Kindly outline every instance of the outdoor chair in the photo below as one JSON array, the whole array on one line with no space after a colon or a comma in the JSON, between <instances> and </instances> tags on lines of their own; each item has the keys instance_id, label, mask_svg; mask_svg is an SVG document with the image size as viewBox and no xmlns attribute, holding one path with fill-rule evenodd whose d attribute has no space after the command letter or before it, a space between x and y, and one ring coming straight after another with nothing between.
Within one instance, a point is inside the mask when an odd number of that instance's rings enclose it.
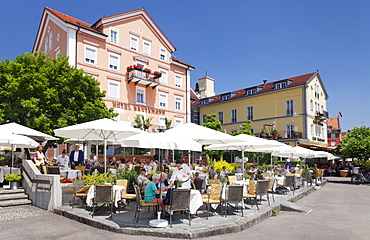
<instances>
[{"instance_id":1,"label":"outdoor chair","mask_svg":"<svg viewBox=\"0 0 370 240\"><path fill-rule=\"evenodd\" d=\"M247 199L248 201L248 198L251 202L252 207L253 207L253 203L252 199L254 199L258 209L259 209L258 207L257 200L256 189L256 185L254 181L250 179L248 187L248 192L243 194L243 198Z\"/></svg>"},{"instance_id":2,"label":"outdoor chair","mask_svg":"<svg viewBox=\"0 0 370 240\"><path fill-rule=\"evenodd\" d=\"M282 184L278 184L278 186L285 188L290 191L294 193L293 194L294 196L295 186L294 188L295 180L295 175L293 174L286 174L285 176L284 183ZM284 191L285 194L288 191Z\"/></svg>"},{"instance_id":3,"label":"outdoor chair","mask_svg":"<svg viewBox=\"0 0 370 240\"><path fill-rule=\"evenodd\" d=\"M149 208L148 211L149 211L150 207L154 207L158 208L159 206L159 204L157 203L148 203L146 202L142 199L140 187L138 185L134 185L134 188L136 196L136 204L137 202L135 214L134 216L134 220L136 217L136 224L138 221L140 216L140 212L142 208L147 207ZM157 211L154 211L154 216L156 212Z\"/></svg>"},{"instance_id":4,"label":"outdoor chair","mask_svg":"<svg viewBox=\"0 0 370 240\"><path fill-rule=\"evenodd\" d=\"M207 181L207 185L218 184L220 184L220 179L210 179Z\"/></svg>"},{"instance_id":5,"label":"outdoor chair","mask_svg":"<svg viewBox=\"0 0 370 240\"><path fill-rule=\"evenodd\" d=\"M91 214L92 216L93 217L95 213L105 205L108 204L110 205L110 213L109 217L113 218L112 217L114 200L113 197L112 185L95 185L95 192L93 200L93 209ZM102 204L99 208L95 210L95 208L99 205L97 204Z\"/></svg>"},{"instance_id":6,"label":"outdoor chair","mask_svg":"<svg viewBox=\"0 0 370 240\"><path fill-rule=\"evenodd\" d=\"M297 174L301 176L302 174L302 170L298 171L295 171L295 174Z\"/></svg>"},{"instance_id":7,"label":"outdoor chair","mask_svg":"<svg viewBox=\"0 0 370 240\"><path fill-rule=\"evenodd\" d=\"M308 183L310 182L311 187L312 185L312 177L311 172L307 171L303 171L302 174L302 183L304 187L305 183L304 185L305 181L308 188Z\"/></svg>"},{"instance_id":8,"label":"outdoor chair","mask_svg":"<svg viewBox=\"0 0 370 240\"><path fill-rule=\"evenodd\" d=\"M269 193L271 193L273 198L273 202L275 202L274 195L274 185L276 180L274 179L276 178L269 178L268 181L269 179L269 184L267 193L268 193L267 197L269 198Z\"/></svg>"},{"instance_id":9,"label":"outdoor chair","mask_svg":"<svg viewBox=\"0 0 370 240\"><path fill-rule=\"evenodd\" d=\"M256 184L255 185L254 181L249 181L249 189L248 193L243 195L243 197L248 199L253 198L257 207L258 211L259 209L259 208L257 200L257 196L261 197L260 198L260 203L262 203L262 196L267 195L267 193L269 185L269 180L261 180L256 182L258 183ZM268 204L270 205L269 199L267 196ZM253 202L252 205L253 207Z\"/></svg>"},{"instance_id":10,"label":"outdoor chair","mask_svg":"<svg viewBox=\"0 0 370 240\"><path fill-rule=\"evenodd\" d=\"M221 199L223 188L224 184L212 184L211 187L210 191L206 194L202 194L202 200L207 206L207 219L206 217L207 221L209 216L211 204L216 204L220 205L222 200Z\"/></svg>"},{"instance_id":11,"label":"outdoor chair","mask_svg":"<svg viewBox=\"0 0 370 240\"><path fill-rule=\"evenodd\" d=\"M100 173L104 173L105 169L104 171L104 167L100 166L93 166L90 171L92 173L96 170Z\"/></svg>"},{"instance_id":12,"label":"outdoor chair","mask_svg":"<svg viewBox=\"0 0 370 240\"><path fill-rule=\"evenodd\" d=\"M76 203L76 198L80 198L82 201L82 205L83 205L86 199L88 190L89 190L90 186L85 186L84 180L73 180L74 196L75 194L72 207L73 209Z\"/></svg>"},{"instance_id":13,"label":"outdoor chair","mask_svg":"<svg viewBox=\"0 0 370 240\"><path fill-rule=\"evenodd\" d=\"M83 166L75 166L75 170L80 170L81 171L81 175L84 176L85 172L85 168L87 167Z\"/></svg>"},{"instance_id":14,"label":"outdoor chair","mask_svg":"<svg viewBox=\"0 0 370 240\"><path fill-rule=\"evenodd\" d=\"M60 175L60 170L58 166L47 166L47 174Z\"/></svg>"},{"instance_id":15,"label":"outdoor chair","mask_svg":"<svg viewBox=\"0 0 370 240\"><path fill-rule=\"evenodd\" d=\"M201 192L203 184L203 180L201 179L194 179L193 183L194 185L194 189L199 190Z\"/></svg>"},{"instance_id":16,"label":"outdoor chair","mask_svg":"<svg viewBox=\"0 0 370 240\"><path fill-rule=\"evenodd\" d=\"M174 212L175 211L182 211L182 219L184 219L184 213L187 212L189 221L189 226L191 226L191 220L190 207L189 209L190 203L190 189L176 189L172 191L170 201L170 205L165 205L165 207L166 211L170 213L170 226L172 229L172 220Z\"/></svg>"},{"instance_id":17,"label":"outdoor chair","mask_svg":"<svg viewBox=\"0 0 370 240\"><path fill-rule=\"evenodd\" d=\"M226 190L225 199L222 199L222 204L221 206L222 216L224 213L226 218L227 216L228 210L228 206L230 206L238 210L238 205L240 205L240 208L242 213L242 217L244 217L243 212L243 207L241 204L241 203L243 200L243 188L245 188L241 185L230 185ZM230 204L235 204L235 206L234 207Z\"/></svg>"},{"instance_id":18,"label":"outdoor chair","mask_svg":"<svg viewBox=\"0 0 370 240\"><path fill-rule=\"evenodd\" d=\"M123 186L126 188L123 191L122 189L121 198L118 202L118 203L120 207L122 203L124 207L124 210L126 206L125 203L124 205L122 200L127 200L127 205L129 205L129 200L135 200L136 198L136 194L129 194L127 193L128 185L128 179L120 179L116 180L116 185Z\"/></svg>"},{"instance_id":19,"label":"outdoor chair","mask_svg":"<svg viewBox=\"0 0 370 240\"><path fill-rule=\"evenodd\" d=\"M237 182L237 177L235 176L228 176L229 185L235 185L236 180Z\"/></svg>"}]
</instances>

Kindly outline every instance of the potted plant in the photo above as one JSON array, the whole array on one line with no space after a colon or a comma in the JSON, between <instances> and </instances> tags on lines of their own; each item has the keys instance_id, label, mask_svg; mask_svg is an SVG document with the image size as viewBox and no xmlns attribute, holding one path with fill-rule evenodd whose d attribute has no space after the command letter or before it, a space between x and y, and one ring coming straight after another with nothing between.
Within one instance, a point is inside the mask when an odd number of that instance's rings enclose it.
<instances>
[{"instance_id":1,"label":"potted plant","mask_svg":"<svg viewBox=\"0 0 370 240\"><path fill-rule=\"evenodd\" d=\"M162 74L161 72L156 71L153 73L155 76L155 78L160 78Z\"/></svg>"},{"instance_id":2,"label":"potted plant","mask_svg":"<svg viewBox=\"0 0 370 240\"><path fill-rule=\"evenodd\" d=\"M8 182L9 182L10 186L10 189L18 189L20 186L20 182L21 182L23 178L22 174L18 173L20 174L9 174L5 175L4 180Z\"/></svg>"},{"instance_id":3,"label":"potted plant","mask_svg":"<svg viewBox=\"0 0 370 240\"><path fill-rule=\"evenodd\" d=\"M144 67L143 72L147 73L151 73L151 69L147 68L145 68Z\"/></svg>"},{"instance_id":4,"label":"potted plant","mask_svg":"<svg viewBox=\"0 0 370 240\"><path fill-rule=\"evenodd\" d=\"M262 130L260 134L261 138L266 138L266 133Z\"/></svg>"},{"instance_id":5,"label":"potted plant","mask_svg":"<svg viewBox=\"0 0 370 240\"><path fill-rule=\"evenodd\" d=\"M133 70L135 68L131 65L127 67L127 72L129 72Z\"/></svg>"},{"instance_id":6,"label":"potted plant","mask_svg":"<svg viewBox=\"0 0 370 240\"><path fill-rule=\"evenodd\" d=\"M136 70L143 71L143 67L138 65L134 65L133 68Z\"/></svg>"},{"instance_id":7,"label":"potted plant","mask_svg":"<svg viewBox=\"0 0 370 240\"><path fill-rule=\"evenodd\" d=\"M274 140L278 139L278 132L275 128L274 131L273 129L271 133Z\"/></svg>"}]
</instances>

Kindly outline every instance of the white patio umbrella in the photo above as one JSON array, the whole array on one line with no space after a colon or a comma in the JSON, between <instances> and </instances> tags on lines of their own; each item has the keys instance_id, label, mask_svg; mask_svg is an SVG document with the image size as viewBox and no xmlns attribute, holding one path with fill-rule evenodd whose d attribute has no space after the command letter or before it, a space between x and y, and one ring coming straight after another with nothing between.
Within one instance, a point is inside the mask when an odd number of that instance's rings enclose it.
<instances>
[{"instance_id":1,"label":"white patio umbrella","mask_svg":"<svg viewBox=\"0 0 370 240\"><path fill-rule=\"evenodd\" d=\"M314 151L313 151L309 149L298 146L294 147L277 149L272 152L272 155L282 157L293 157L291 158L298 157L305 157L307 158L312 156Z\"/></svg>"},{"instance_id":2,"label":"white patio umbrella","mask_svg":"<svg viewBox=\"0 0 370 240\"><path fill-rule=\"evenodd\" d=\"M241 134L234 137L234 138L238 140L238 142L222 144L213 144L209 146L205 147L205 149L210 150L233 150L242 151L242 171L244 172L244 151L260 152L258 151L263 152L270 148L274 148L279 147L286 146L285 144L274 140L268 140L249 135L243 134Z\"/></svg>"},{"instance_id":3,"label":"white patio umbrella","mask_svg":"<svg viewBox=\"0 0 370 240\"><path fill-rule=\"evenodd\" d=\"M27 136L37 141L42 142L48 140L58 140L58 138L56 138L47 134L41 132L24 126L16 123L6 123L8 124L4 124L0 125L0 131L3 132L8 132L14 134L22 135Z\"/></svg>"},{"instance_id":4,"label":"white patio umbrella","mask_svg":"<svg viewBox=\"0 0 370 240\"><path fill-rule=\"evenodd\" d=\"M69 138L77 138L89 140L104 140L104 151L105 173L106 171L106 148L108 140L112 140L116 141L134 135L139 134L144 132L139 129L129 126L123 123L114 121L109 119L101 119L92 121L61 128L53 130L57 136Z\"/></svg>"},{"instance_id":5,"label":"white patio umbrella","mask_svg":"<svg viewBox=\"0 0 370 240\"><path fill-rule=\"evenodd\" d=\"M12 159L11 167L13 167L14 163L14 154L13 149L17 147L20 148L33 148L38 146L40 144L38 143L32 139L26 136L19 135L8 133L5 132L0 135L0 146L6 147L10 147L12 152L11 161ZM11 170L10 168L10 172L11 174Z\"/></svg>"}]
</instances>

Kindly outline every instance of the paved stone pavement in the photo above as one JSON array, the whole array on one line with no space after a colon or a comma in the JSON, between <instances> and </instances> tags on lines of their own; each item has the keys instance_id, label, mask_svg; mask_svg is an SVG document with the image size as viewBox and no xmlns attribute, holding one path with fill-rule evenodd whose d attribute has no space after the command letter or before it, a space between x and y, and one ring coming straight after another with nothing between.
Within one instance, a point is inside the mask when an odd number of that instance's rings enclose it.
<instances>
[{"instance_id":1,"label":"paved stone pavement","mask_svg":"<svg viewBox=\"0 0 370 240\"><path fill-rule=\"evenodd\" d=\"M352 239L370 239L370 186L366 185L353 185L348 182L349 179L332 177L330 183L326 184L320 191L316 191L298 201L298 204L313 208L313 212L309 214L294 212L279 212L277 217L272 217L242 232L216 236L203 239L219 239L232 238L233 240L242 239ZM12 220L0 222L0 227L1 239L69 239L76 238L80 239L89 238L89 240L96 239L143 239L143 236L138 236L124 235L94 228L84 224L44 211L46 215L30 216L27 218L19 218ZM145 236L145 239L166 239L157 237ZM36 209L37 213L41 209Z\"/></svg>"}]
</instances>

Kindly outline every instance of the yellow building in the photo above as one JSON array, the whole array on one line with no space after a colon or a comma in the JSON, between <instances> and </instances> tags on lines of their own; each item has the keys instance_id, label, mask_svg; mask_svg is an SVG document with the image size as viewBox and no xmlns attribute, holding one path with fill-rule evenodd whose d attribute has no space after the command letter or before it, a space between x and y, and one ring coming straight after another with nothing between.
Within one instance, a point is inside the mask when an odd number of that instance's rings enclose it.
<instances>
[{"instance_id":1,"label":"yellow building","mask_svg":"<svg viewBox=\"0 0 370 240\"><path fill-rule=\"evenodd\" d=\"M215 113L220 121L225 132L229 133L240 130L242 124L248 120L252 120L252 132L259 137L263 131L271 138L273 128L279 132L278 141L284 142L294 146L302 146L312 148L327 149L327 125L326 121L328 114L326 106L326 102L328 95L318 72L314 72L308 74L271 82L263 81L263 84L235 91L212 96L205 94L213 91L213 89L200 89L199 95L203 97L193 102L192 107L193 111L192 116L193 123L202 124L205 120L205 116L209 114ZM201 86L213 86L213 79L206 77L199 80ZM207 81L212 82L207 85Z\"/></svg>"}]
</instances>

